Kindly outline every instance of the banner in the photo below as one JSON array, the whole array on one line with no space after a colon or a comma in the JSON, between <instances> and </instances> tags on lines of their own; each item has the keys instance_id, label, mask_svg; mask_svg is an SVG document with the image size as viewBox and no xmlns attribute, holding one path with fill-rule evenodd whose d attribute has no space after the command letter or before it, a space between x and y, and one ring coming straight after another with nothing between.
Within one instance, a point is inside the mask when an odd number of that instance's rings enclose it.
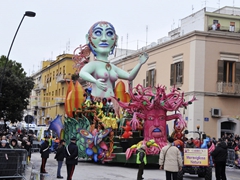
<instances>
[{"instance_id":1,"label":"banner","mask_svg":"<svg viewBox=\"0 0 240 180\"><path fill-rule=\"evenodd\" d=\"M190 148L184 148L184 165L189 166L208 166L209 164L208 149L204 149Z\"/></svg>"}]
</instances>

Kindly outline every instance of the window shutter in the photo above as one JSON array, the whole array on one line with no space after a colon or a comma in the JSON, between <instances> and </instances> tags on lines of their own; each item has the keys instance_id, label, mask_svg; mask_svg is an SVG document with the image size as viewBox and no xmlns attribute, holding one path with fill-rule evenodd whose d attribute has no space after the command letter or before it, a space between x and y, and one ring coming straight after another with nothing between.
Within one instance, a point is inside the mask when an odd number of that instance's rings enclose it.
<instances>
[{"instance_id":1,"label":"window shutter","mask_svg":"<svg viewBox=\"0 0 240 180\"><path fill-rule=\"evenodd\" d=\"M184 61L180 62L180 75L179 79L180 77L179 81L182 85L183 83L183 74L184 70L183 72L184 66L184 62L182 62Z\"/></svg>"},{"instance_id":2,"label":"window shutter","mask_svg":"<svg viewBox=\"0 0 240 180\"><path fill-rule=\"evenodd\" d=\"M175 64L171 64L170 71L170 84L171 86L174 85L175 82L174 82L175 68Z\"/></svg>"},{"instance_id":3,"label":"window shutter","mask_svg":"<svg viewBox=\"0 0 240 180\"><path fill-rule=\"evenodd\" d=\"M224 61L220 60L218 60L218 77L217 82L223 82L224 70Z\"/></svg>"},{"instance_id":4,"label":"window shutter","mask_svg":"<svg viewBox=\"0 0 240 180\"><path fill-rule=\"evenodd\" d=\"M235 71L235 83L240 83L240 62L236 62Z\"/></svg>"},{"instance_id":5,"label":"window shutter","mask_svg":"<svg viewBox=\"0 0 240 180\"><path fill-rule=\"evenodd\" d=\"M154 83L153 81L154 85L153 83L154 88L156 85L156 69L152 70L154 71Z\"/></svg>"},{"instance_id":6,"label":"window shutter","mask_svg":"<svg viewBox=\"0 0 240 180\"><path fill-rule=\"evenodd\" d=\"M146 71L146 87L148 87L149 83L149 71Z\"/></svg>"}]
</instances>

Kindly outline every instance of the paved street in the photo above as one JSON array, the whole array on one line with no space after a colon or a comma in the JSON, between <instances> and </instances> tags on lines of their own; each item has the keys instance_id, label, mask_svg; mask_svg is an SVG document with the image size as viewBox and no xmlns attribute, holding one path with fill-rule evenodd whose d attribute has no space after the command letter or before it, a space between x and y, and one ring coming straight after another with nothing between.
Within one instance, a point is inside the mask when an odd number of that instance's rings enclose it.
<instances>
[{"instance_id":1,"label":"paved street","mask_svg":"<svg viewBox=\"0 0 240 180\"><path fill-rule=\"evenodd\" d=\"M105 165L97 164L89 162L79 162L75 169L75 171L73 176L73 180L130 180L136 180L137 168L131 167L122 167L109 165ZM33 167L32 174L30 180L56 180L57 162L54 158L54 154L50 154L50 157L47 162L46 169L49 173L45 175L40 175L39 171L41 163L40 153L36 152L32 154L32 161ZM157 167L150 169L145 169L144 174L144 180L165 180L165 172L157 169ZM239 180L240 170L227 168L227 174L228 180ZM183 180L203 180L203 178L199 178L195 176L185 175ZM66 180L67 175L65 163L62 168L62 175ZM213 180L215 180L215 173L213 172Z\"/></svg>"}]
</instances>

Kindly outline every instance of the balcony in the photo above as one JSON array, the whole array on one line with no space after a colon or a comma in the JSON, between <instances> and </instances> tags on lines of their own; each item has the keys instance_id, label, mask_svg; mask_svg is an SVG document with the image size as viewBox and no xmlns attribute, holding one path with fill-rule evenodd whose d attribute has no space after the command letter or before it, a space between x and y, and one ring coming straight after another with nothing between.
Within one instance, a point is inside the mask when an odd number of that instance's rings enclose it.
<instances>
[{"instance_id":1,"label":"balcony","mask_svg":"<svg viewBox=\"0 0 240 180\"><path fill-rule=\"evenodd\" d=\"M61 74L56 76L56 81L62 83L67 81L68 83L71 79L71 74L70 73L68 74L63 74L65 75Z\"/></svg>"},{"instance_id":2,"label":"balcony","mask_svg":"<svg viewBox=\"0 0 240 180\"><path fill-rule=\"evenodd\" d=\"M217 85L217 89L218 95L233 96L240 96L240 84L238 83L232 83L218 82Z\"/></svg>"},{"instance_id":3,"label":"balcony","mask_svg":"<svg viewBox=\"0 0 240 180\"><path fill-rule=\"evenodd\" d=\"M225 32L236 33L240 33L240 29L235 27L236 28L230 28L230 26L221 26L220 29L212 30L212 25L209 25L208 28L209 31L216 32Z\"/></svg>"},{"instance_id":4,"label":"balcony","mask_svg":"<svg viewBox=\"0 0 240 180\"><path fill-rule=\"evenodd\" d=\"M33 90L38 91L42 90L46 90L47 87L45 83L37 83L39 84L35 84Z\"/></svg>"},{"instance_id":5,"label":"balcony","mask_svg":"<svg viewBox=\"0 0 240 180\"><path fill-rule=\"evenodd\" d=\"M55 98L55 103L61 105L65 104L65 98L59 97L57 98Z\"/></svg>"},{"instance_id":6,"label":"balcony","mask_svg":"<svg viewBox=\"0 0 240 180\"><path fill-rule=\"evenodd\" d=\"M45 101L38 101L38 107L39 109L43 109L47 107L47 102Z\"/></svg>"}]
</instances>

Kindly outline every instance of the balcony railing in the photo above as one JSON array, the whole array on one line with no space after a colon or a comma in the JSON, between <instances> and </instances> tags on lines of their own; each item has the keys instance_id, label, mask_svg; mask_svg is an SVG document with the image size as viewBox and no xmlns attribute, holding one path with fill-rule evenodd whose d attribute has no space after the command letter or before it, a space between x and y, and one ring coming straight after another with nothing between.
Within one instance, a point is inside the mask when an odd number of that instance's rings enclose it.
<instances>
[{"instance_id":1,"label":"balcony railing","mask_svg":"<svg viewBox=\"0 0 240 180\"><path fill-rule=\"evenodd\" d=\"M46 90L47 87L45 83L38 83L40 84L35 84L33 90L38 91L42 90Z\"/></svg>"},{"instance_id":2,"label":"balcony railing","mask_svg":"<svg viewBox=\"0 0 240 180\"><path fill-rule=\"evenodd\" d=\"M224 32L228 32L235 33L233 32L238 33L240 33L240 29L235 27L236 28L231 29L230 26L221 26L220 29L212 30L212 25L209 25L208 28L209 31L213 31Z\"/></svg>"},{"instance_id":3,"label":"balcony railing","mask_svg":"<svg viewBox=\"0 0 240 180\"><path fill-rule=\"evenodd\" d=\"M68 83L71 79L71 74L64 74L66 75L61 74L59 75L57 75L56 80L56 81L61 83L64 82L68 81Z\"/></svg>"},{"instance_id":4,"label":"balcony railing","mask_svg":"<svg viewBox=\"0 0 240 180\"><path fill-rule=\"evenodd\" d=\"M57 104L65 104L65 98L59 97L57 98L55 98L56 105Z\"/></svg>"},{"instance_id":5,"label":"balcony railing","mask_svg":"<svg viewBox=\"0 0 240 180\"><path fill-rule=\"evenodd\" d=\"M218 82L217 85L217 92L221 94L232 95L240 95L240 84L238 83L232 83Z\"/></svg>"}]
</instances>

